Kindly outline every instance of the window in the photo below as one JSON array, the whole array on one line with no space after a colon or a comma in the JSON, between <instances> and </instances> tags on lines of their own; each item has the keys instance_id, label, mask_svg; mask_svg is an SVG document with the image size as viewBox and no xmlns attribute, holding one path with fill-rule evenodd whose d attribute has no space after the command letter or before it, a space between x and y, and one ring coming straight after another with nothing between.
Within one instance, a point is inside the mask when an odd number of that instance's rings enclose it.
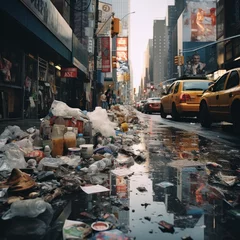
<instances>
[{"instance_id":1,"label":"window","mask_svg":"<svg viewBox=\"0 0 240 240\"><path fill-rule=\"evenodd\" d=\"M211 82L207 81L186 81L188 82L184 82L183 85L183 91L203 91L207 89L208 89L210 83L211 85Z\"/></svg>"},{"instance_id":2,"label":"window","mask_svg":"<svg viewBox=\"0 0 240 240\"><path fill-rule=\"evenodd\" d=\"M228 73L224 74L214 85L213 90L214 92L223 90L224 88L225 82L227 78L228 74Z\"/></svg>"},{"instance_id":3,"label":"window","mask_svg":"<svg viewBox=\"0 0 240 240\"><path fill-rule=\"evenodd\" d=\"M167 92L167 94L169 94L173 92L173 88L175 84L174 82L169 88Z\"/></svg>"},{"instance_id":4,"label":"window","mask_svg":"<svg viewBox=\"0 0 240 240\"><path fill-rule=\"evenodd\" d=\"M177 93L179 88L180 82L177 82L174 89L174 93Z\"/></svg>"},{"instance_id":5,"label":"window","mask_svg":"<svg viewBox=\"0 0 240 240\"><path fill-rule=\"evenodd\" d=\"M227 83L226 89L229 89L234 87L238 85L239 85L239 75L237 71L232 71Z\"/></svg>"}]
</instances>

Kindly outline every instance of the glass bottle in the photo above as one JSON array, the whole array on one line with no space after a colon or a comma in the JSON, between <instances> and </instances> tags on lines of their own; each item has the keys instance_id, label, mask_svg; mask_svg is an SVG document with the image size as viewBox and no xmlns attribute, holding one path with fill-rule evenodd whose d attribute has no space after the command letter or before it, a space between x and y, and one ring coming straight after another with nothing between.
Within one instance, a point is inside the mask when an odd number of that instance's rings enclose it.
<instances>
[{"instance_id":1,"label":"glass bottle","mask_svg":"<svg viewBox=\"0 0 240 240\"><path fill-rule=\"evenodd\" d=\"M81 145L86 144L86 142L84 138L82 133L80 133L77 135L77 139L76 142L77 140L76 147L79 147Z\"/></svg>"},{"instance_id":2,"label":"glass bottle","mask_svg":"<svg viewBox=\"0 0 240 240\"><path fill-rule=\"evenodd\" d=\"M64 145L67 151L68 148L72 148L76 147L76 135L73 131L73 128L71 127L67 127L67 131L64 135Z\"/></svg>"}]
</instances>

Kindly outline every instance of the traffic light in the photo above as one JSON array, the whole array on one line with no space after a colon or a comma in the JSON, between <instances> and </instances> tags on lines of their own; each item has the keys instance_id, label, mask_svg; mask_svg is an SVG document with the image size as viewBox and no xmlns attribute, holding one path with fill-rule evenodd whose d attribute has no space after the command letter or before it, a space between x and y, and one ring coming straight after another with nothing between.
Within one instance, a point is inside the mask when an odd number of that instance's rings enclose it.
<instances>
[{"instance_id":1,"label":"traffic light","mask_svg":"<svg viewBox=\"0 0 240 240\"><path fill-rule=\"evenodd\" d=\"M175 56L174 59L174 61L175 65L179 65L179 56Z\"/></svg>"},{"instance_id":2,"label":"traffic light","mask_svg":"<svg viewBox=\"0 0 240 240\"><path fill-rule=\"evenodd\" d=\"M184 56L176 56L175 55L174 60L175 65L180 66L184 65Z\"/></svg>"},{"instance_id":3,"label":"traffic light","mask_svg":"<svg viewBox=\"0 0 240 240\"><path fill-rule=\"evenodd\" d=\"M117 68L117 61L116 56L112 56L112 68Z\"/></svg>"},{"instance_id":4,"label":"traffic light","mask_svg":"<svg viewBox=\"0 0 240 240\"><path fill-rule=\"evenodd\" d=\"M111 23L111 37L113 37L118 34L119 34L120 28L120 19L118 18L113 17Z\"/></svg>"},{"instance_id":5,"label":"traffic light","mask_svg":"<svg viewBox=\"0 0 240 240\"><path fill-rule=\"evenodd\" d=\"M151 91L153 91L154 87L152 84L150 88L151 88Z\"/></svg>"},{"instance_id":6,"label":"traffic light","mask_svg":"<svg viewBox=\"0 0 240 240\"><path fill-rule=\"evenodd\" d=\"M179 64L180 66L184 65L184 56L179 56Z\"/></svg>"}]
</instances>

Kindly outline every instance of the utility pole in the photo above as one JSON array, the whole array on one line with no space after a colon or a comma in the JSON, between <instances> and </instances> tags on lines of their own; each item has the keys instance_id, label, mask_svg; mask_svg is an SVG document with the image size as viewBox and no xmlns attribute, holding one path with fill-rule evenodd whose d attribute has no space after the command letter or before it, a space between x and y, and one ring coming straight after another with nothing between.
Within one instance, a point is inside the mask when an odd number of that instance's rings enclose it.
<instances>
[{"instance_id":1,"label":"utility pole","mask_svg":"<svg viewBox=\"0 0 240 240\"><path fill-rule=\"evenodd\" d=\"M99 12L99 0L95 0L95 21L94 38L94 72L93 76L92 93L92 110L94 110L97 105L97 75L97 70L98 52L98 41L97 32L98 28Z\"/></svg>"}]
</instances>

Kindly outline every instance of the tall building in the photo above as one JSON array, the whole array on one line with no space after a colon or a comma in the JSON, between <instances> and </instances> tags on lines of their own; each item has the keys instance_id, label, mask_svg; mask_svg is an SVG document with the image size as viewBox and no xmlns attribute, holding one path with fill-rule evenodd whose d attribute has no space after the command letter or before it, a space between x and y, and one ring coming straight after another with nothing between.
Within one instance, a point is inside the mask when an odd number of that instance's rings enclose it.
<instances>
[{"instance_id":1,"label":"tall building","mask_svg":"<svg viewBox=\"0 0 240 240\"><path fill-rule=\"evenodd\" d=\"M167 47L168 49L167 40L167 30L165 20L154 20L153 31L153 82L155 87L159 86L160 82L161 82L167 79Z\"/></svg>"}]
</instances>

